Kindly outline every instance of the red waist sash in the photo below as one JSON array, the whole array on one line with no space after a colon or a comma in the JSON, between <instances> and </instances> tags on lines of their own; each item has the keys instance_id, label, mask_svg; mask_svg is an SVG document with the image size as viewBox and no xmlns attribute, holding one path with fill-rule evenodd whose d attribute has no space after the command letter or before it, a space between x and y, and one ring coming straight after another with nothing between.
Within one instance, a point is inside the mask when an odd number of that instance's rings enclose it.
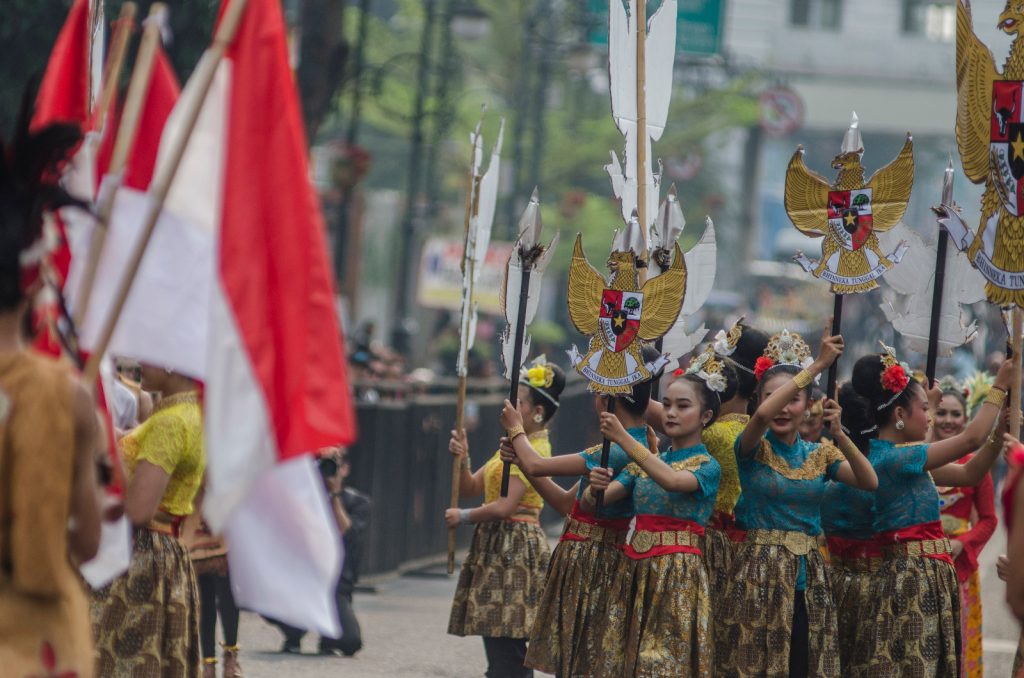
<instances>
[{"instance_id":1,"label":"red waist sash","mask_svg":"<svg viewBox=\"0 0 1024 678\"><path fill-rule=\"evenodd\" d=\"M583 510L578 501L576 501L566 520L566 528L559 541L589 541L596 534L603 534L607 538L595 539L599 541L608 541L621 543L621 538L628 531L631 518L603 519ZM574 524L581 523L592 527L586 530L589 534L580 534L573 530ZM615 533L619 533L617 540Z\"/></svg>"},{"instance_id":2,"label":"red waist sash","mask_svg":"<svg viewBox=\"0 0 1024 678\"><path fill-rule=\"evenodd\" d=\"M674 553L688 553L700 555L699 539L704 536L705 528L696 522L667 516L644 514L638 514L635 518L635 526L623 547L624 554L634 559L642 559Z\"/></svg>"},{"instance_id":3,"label":"red waist sash","mask_svg":"<svg viewBox=\"0 0 1024 678\"><path fill-rule=\"evenodd\" d=\"M883 546L883 553L888 557L926 557L947 562L952 565L953 561L949 552L949 545L940 521L930 522L882 532L876 535L877 542Z\"/></svg>"},{"instance_id":4,"label":"red waist sash","mask_svg":"<svg viewBox=\"0 0 1024 678\"><path fill-rule=\"evenodd\" d=\"M735 542L740 542L744 540L744 531L738 527L734 515L717 510L713 512L708 527L723 533Z\"/></svg>"}]
</instances>

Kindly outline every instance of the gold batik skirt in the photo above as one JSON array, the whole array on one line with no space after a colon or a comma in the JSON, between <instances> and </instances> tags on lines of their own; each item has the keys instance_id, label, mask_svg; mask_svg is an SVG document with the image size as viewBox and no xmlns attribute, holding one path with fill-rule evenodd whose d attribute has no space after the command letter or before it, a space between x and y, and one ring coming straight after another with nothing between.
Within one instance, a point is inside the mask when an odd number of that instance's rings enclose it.
<instances>
[{"instance_id":1,"label":"gold batik skirt","mask_svg":"<svg viewBox=\"0 0 1024 678\"><path fill-rule=\"evenodd\" d=\"M847 668L862 663L869 658L864 653L870 651L872 629L865 621L864 615L875 605L871 599L874 580L877 576L877 566L874 572L866 567L850 569L834 562L829 567L830 576L837 615L840 658L840 665L845 672Z\"/></svg>"},{"instance_id":2,"label":"gold batik skirt","mask_svg":"<svg viewBox=\"0 0 1024 678\"><path fill-rule=\"evenodd\" d=\"M616 544L597 541L562 540L553 552L546 582L530 637L525 665L545 672L558 674L561 678L622 678L623 648L621 644L605 646L603 641L622 633L612 627L608 618L609 590L625 557Z\"/></svg>"},{"instance_id":3,"label":"gold batik skirt","mask_svg":"<svg viewBox=\"0 0 1024 678\"><path fill-rule=\"evenodd\" d=\"M97 654L96 675L105 678L191 678L199 675L200 655L198 632L198 592L192 567L186 548L173 536L143 528L137 532L130 569L105 587L92 593L91 614Z\"/></svg>"},{"instance_id":4,"label":"gold batik skirt","mask_svg":"<svg viewBox=\"0 0 1024 678\"><path fill-rule=\"evenodd\" d=\"M740 542L736 546L724 597L715 601L714 622L716 675L734 677L784 677L789 675L789 659L799 558L783 546ZM809 626L808 657L810 675L819 678L840 676L837 620L828 574L819 550L813 547L806 555L806 589L804 593Z\"/></svg>"},{"instance_id":5,"label":"gold batik skirt","mask_svg":"<svg viewBox=\"0 0 1024 678\"><path fill-rule=\"evenodd\" d=\"M867 599L868 604L860 616L861 622L869 631L868 645L857 651L853 663L843 667L843 677L883 678L909 676L935 678L959 678L960 636L960 602L958 581L953 566L945 561L924 557L903 556L886 559L875 576Z\"/></svg>"},{"instance_id":6,"label":"gold batik skirt","mask_svg":"<svg viewBox=\"0 0 1024 678\"><path fill-rule=\"evenodd\" d=\"M714 600L720 599L725 593L726 584L736 545L725 532L711 527L706 527L704 536L703 549L703 555L707 568L711 595Z\"/></svg>"},{"instance_id":7,"label":"gold batik skirt","mask_svg":"<svg viewBox=\"0 0 1024 678\"><path fill-rule=\"evenodd\" d=\"M621 560L612 581L609 593L607 633L602 636L601 645L612 654L612 648L624 648L624 656L618 665L602 665L600 674L659 678L710 677L713 673L713 652L710 629L711 609L708 575L701 555L686 553L672 553L636 560L626 557Z\"/></svg>"},{"instance_id":8,"label":"gold batik skirt","mask_svg":"<svg viewBox=\"0 0 1024 678\"><path fill-rule=\"evenodd\" d=\"M459 636L473 635L522 639L528 638L544 583L550 552L545 534L537 523L523 520L477 523L468 555L462 566L449 620L448 633Z\"/></svg>"}]
</instances>

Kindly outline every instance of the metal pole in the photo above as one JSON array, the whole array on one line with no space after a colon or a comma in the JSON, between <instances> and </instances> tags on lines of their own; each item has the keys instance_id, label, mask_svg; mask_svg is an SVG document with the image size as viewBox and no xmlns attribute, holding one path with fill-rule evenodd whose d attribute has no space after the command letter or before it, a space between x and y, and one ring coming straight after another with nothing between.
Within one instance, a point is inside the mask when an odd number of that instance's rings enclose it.
<instances>
[{"instance_id":1,"label":"metal pole","mask_svg":"<svg viewBox=\"0 0 1024 678\"><path fill-rule=\"evenodd\" d=\"M421 39L412 125L406 198L403 213L400 238L400 256L398 278L395 293L395 325L393 329L393 346L400 352L407 353L410 348L408 332L405 326L410 311L412 287L412 272L415 267L417 218L417 206L422 180L421 166L423 153L425 108L436 18L436 0L424 0L425 19Z\"/></svg>"},{"instance_id":2,"label":"metal pole","mask_svg":"<svg viewBox=\"0 0 1024 678\"><path fill-rule=\"evenodd\" d=\"M838 294L834 294L834 306L831 331L831 335L834 336L841 333L841 321L843 302L843 295ZM838 358L830 367L828 372L826 398L837 398L836 389L838 369Z\"/></svg>"},{"instance_id":3,"label":"metal pole","mask_svg":"<svg viewBox=\"0 0 1024 678\"><path fill-rule=\"evenodd\" d=\"M936 378L937 355L940 337L941 308L944 291L944 282L949 236L945 229L940 227L937 249L934 283L925 374L926 372L929 388ZM944 174L942 197L942 205L952 208L953 202L953 176L954 170L951 157Z\"/></svg>"},{"instance_id":4,"label":"metal pole","mask_svg":"<svg viewBox=\"0 0 1024 678\"><path fill-rule=\"evenodd\" d=\"M513 348L513 361L510 371L511 378L509 399L514 408L518 403L518 393L522 359L523 343L525 336L525 328L532 266L526 263L523 251L516 253L522 266L520 293L517 311L517 318L516 333L514 338L515 344ZM500 497L508 497L511 464L505 461L502 471Z\"/></svg>"}]
</instances>

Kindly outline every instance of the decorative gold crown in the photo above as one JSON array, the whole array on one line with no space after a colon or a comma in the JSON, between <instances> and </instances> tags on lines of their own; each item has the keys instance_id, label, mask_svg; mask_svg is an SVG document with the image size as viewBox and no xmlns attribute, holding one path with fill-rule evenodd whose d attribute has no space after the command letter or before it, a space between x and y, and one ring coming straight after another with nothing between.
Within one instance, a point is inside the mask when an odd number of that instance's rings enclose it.
<instances>
[{"instance_id":1,"label":"decorative gold crown","mask_svg":"<svg viewBox=\"0 0 1024 678\"><path fill-rule=\"evenodd\" d=\"M731 356L735 351L742 335L743 329L742 323L744 318L740 317L728 331L720 330L716 335L713 344L714 352L720 356L727 357Z\"/></svg>"},{"instance_id":2,"label":"decorative gold crown","mask_svg":"<svg viewBox=\"0 0 1024 678\"><path fill-rule=\"evenodd\" d=\"M703 380L709 389L719 394L725 391L728 386L723 364L717 357L714 345L709 345L703 352L693 357L685 373L694 375Z\"/></svg>"},{"instance_id":3,"label":"decorative gold crown","mask_svg":"<svg viewBox=\"0 0 1024 678\"><path fill-rule=\"evenodd\" d=\"M761 357L758 358L755 364L755 376L759 381L767 370L778 365L787 365L805 368L809 366L813 361L810 347L799 334L783 329L781 332L771 337Z\"/></svg>"}]
</instances>

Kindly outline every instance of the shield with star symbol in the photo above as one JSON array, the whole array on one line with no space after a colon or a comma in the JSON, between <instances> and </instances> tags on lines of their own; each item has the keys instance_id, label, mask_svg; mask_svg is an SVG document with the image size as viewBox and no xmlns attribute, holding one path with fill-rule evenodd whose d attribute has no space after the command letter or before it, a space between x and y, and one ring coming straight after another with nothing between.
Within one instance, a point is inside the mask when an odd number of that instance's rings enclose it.
<instances>
[{"instance_id":1,"label":"shield with star symbol","mask_svg":"<svg viewBox=\"0 0 1024 678\"><path fill-rule=\"evenodd\" d=\"M861 248L867 241L873 227L872 204L872 189L865 188L851 191L830 191L828 195L827 217L830 229L845 249L855 251Z\"/></svg>"},{"instance_id":2,"label":"shield with star symbol","mask_svg":"<svg viewBox=\"0 0 1024 678\"><path fill-rule=\"evenodd\" d=\"M639 328L643 302L643 294L638 292L629 292L609 289L605 289L602 296L599 324L604 342L609 349L615 352L620 352L626 349L634 340Z\"/></svg>"},{"instance_id":3,"label":"shield with star symbol","mask_svg":"<svg viewBox=\"0 0 1024 678\"><path fill-rule=\"evenodd\" d=\"M1024 145L1024 122L1022 92L1024 92L1024 82L1007 80L993 82L992 89L990 160L997 177L1000 197L1007 210L1017 217L1024 212Z\"/></svg>"}]
</instances>

